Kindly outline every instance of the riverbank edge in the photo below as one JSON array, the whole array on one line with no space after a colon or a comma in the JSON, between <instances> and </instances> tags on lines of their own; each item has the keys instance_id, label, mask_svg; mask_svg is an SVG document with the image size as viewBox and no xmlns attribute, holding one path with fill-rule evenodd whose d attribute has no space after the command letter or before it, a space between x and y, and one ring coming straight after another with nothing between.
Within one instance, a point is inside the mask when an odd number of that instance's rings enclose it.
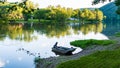
<instances>
[{"instance_id":1,"label":"riverbank edge","mask_svg":"<svg viewBox=\"0 0 120 68\"><path fill-rule=\"evenodd\" d=\"M37 68L56 68L57 64L71 60L75 60L81 57L89 55L96 52L97 51L111 50L113 50L119 47L120 47L120 41L119 43L120 38L118 37L113 36L109 36L109 39L117 41L117 43L108 45L109 46L99 46L95 45L88 47L83 50L82 51L70 56L64 56L54 57L44 58L39 61L40 62L35 63L36 67Z\"/></svg>"}]
</instances>

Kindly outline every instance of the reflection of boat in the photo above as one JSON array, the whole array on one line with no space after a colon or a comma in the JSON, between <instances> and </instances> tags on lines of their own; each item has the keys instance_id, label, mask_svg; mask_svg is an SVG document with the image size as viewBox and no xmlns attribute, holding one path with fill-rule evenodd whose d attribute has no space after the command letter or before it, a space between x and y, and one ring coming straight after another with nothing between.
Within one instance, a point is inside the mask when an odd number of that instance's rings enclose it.
<instances>
[{"instance_id":1,"label":"reflection of boat","mask_svg":"<svg viewBox=\"0 0 120 68\"><path fill-rule=\"evenodd\" d=\"M71 48L64 47L60 46L57 46L58 42L57 41L53 47L52 46L52 51L56 53L67 55L72 54L73 50L74 52L76 48L71 47Z\"/></svg>"}]
</instances>

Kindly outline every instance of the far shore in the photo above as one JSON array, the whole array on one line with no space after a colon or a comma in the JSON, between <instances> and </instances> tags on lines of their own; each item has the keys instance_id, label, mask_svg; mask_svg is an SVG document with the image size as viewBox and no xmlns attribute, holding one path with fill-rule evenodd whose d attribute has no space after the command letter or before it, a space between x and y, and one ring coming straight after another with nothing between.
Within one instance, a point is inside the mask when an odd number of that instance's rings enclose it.
<instances>
[{"instance_id":1,"label":"far shore","mask_svg":"<svg viewBox=\"0 0 120 68\"><path fill-rule=\"evenodd\" d=\"M97 51L109 50L113 50L118 48L119 46L120 48L120 40L119 42L120 38L119 37L111 36L109 36L109 39L117 41L117 43L115 44L111 44L107 46L99 46L95 45L88 47L83 50L82 51L70 56L62 56L56 57L52 57L41 59L42 60L38 63L36 63L36 68L56 68L57 64L67 61L72 60L74 60L87 55L94 53Z\"/></svg>"}]
</instances>

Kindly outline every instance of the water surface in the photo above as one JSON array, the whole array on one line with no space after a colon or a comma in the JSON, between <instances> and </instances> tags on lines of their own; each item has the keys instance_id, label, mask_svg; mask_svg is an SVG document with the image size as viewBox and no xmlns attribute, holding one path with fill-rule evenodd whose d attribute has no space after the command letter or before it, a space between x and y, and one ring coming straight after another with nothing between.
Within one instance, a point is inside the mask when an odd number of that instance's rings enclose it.
<instances>
[{"instance_id":1,"label":"water surface","mask_svg":"<svg viewBox=\"0 0 120 68\"><path fill-rule=\"evenodd\" d=\"M100 23L86 24L73 24L75 23L67 24L58 25L56 24L52 25L34 24L6 24L0 25L0 67L9 68L34 68L34 58L39 56L42 58L47 58L53 56L58 56L60 55L56 55L53 51L52 53L51 49L55 43L56 42L58 42L58 46L70 47L74 47L69 44L71 40L72 41L76 40L91 39L108 39L107 35L107 31L109 31L109 28L111 28L110 26L108 29L106 24L105 26L105 23L98 22ZM81 48L77 48L75 52L73 54L77 53L82 50ZM112 26L115 28L118 28L116 27Z\"/></svg>"}]
</instances>

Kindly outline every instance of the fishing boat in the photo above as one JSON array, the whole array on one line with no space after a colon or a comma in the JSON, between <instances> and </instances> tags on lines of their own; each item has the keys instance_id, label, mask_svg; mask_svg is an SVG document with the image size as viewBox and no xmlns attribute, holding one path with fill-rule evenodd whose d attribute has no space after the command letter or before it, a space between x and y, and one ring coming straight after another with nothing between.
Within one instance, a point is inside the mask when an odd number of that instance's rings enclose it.
<instances>
[{"instance_id":1,"label":"fishing boat","mask_svg":"<svg viewBox=\"0 0 120 68\"><path fill-rule=\"evenodd\" d=\"M57 46L58 42L56 42L52 48L52 51L56 53L62 54L66 55L71 54L73 54L71 53L77 49L72 47L70 48L59 46Z\"/></svg>"}]
</instances>

